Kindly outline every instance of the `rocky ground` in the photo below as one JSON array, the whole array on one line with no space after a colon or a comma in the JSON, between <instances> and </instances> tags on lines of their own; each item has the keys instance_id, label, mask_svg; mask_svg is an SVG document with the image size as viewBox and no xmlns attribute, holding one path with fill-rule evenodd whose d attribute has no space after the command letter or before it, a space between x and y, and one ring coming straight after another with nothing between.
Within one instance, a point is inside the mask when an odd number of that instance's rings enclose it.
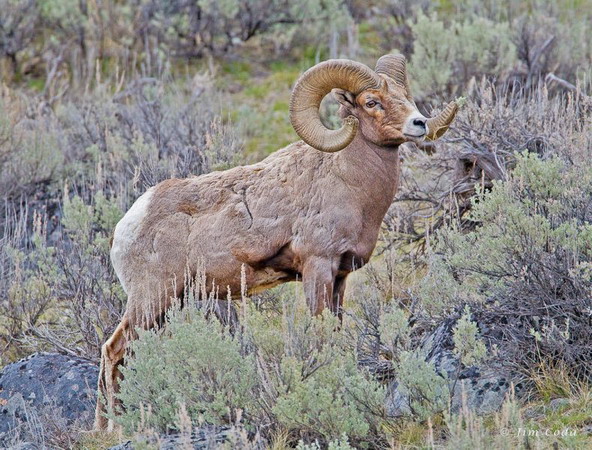
<instances>
[{"instance_id":1,"label":"rocky ground","mask_svg":"<svg viewBox=\"0 0 592 450\"><path fill-rule=\"evenodd\" d=\"M421 346L420 353L426 355L426 361L434 365L438 373L445 374L449 381L449 387L453 393L451 397L451 406L452 412L458 412L463 402L463 395L469 409L480 415L488 414L499 410L511 386L514 385L514 390L517 395L521 394L522 386L519 380L497 362L484 363L480 366L474 366L462 369L459 359L453 352L454 345L452 337L456 320L450 319L440 324L435 330L426 337ZM387 414L392 417L402 416L410 414L409 400L405 394L400 391L396 379L390 384L386 402ZM480 329L487 330L486 324L480 324Z\"/></svg>"},{"instance_id":2,"label":"rocky ground","mask_svg":"<svg viewBox=\"0 0 592 450\"><path fill-rule=\"evenodd\" d=\"M95 407L98 366L84 359L53 353L35 353L26 358L5 367L0 373L0 449L21 450L43 449L48 447L45 437L48 432L62 431L67 432L73 429L85 431L91 430ZM138 437L143 443L156 444L162 449L173 449L190 444L194 449L205 449L214 448L220 443L229 439L229 427L204 427L195 431L189 436L178 435ZM136 447L132 441L126 441L112 448L112 450L128 450Z\"/></svg>"},{"instance_id":3,"label":"rocky ground","mask_svg":"<svg viewBox=\"0 0 592 450\"><path fill-rule=\"evenodd\" d=\"M19 444L28 443L36 447L45 447L44 437L51 428L74 428L88 429L92 424L96 394L98 367L85 359L52 353L37 353L5 367L0 373L0 448L15 446Z\"/></svg>"}]
</instances>

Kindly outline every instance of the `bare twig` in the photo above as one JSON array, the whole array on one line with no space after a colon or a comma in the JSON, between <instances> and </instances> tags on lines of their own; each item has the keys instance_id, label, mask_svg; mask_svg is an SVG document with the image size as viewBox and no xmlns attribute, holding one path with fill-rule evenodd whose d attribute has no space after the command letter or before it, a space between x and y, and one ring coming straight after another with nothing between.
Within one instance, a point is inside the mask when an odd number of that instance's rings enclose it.
<instances>
[{"instance_id":1,"label":"bare twig","mask_svg":"<svg viewBox=\"0 0 592 450\"><path fill-rule=\"evenodd\" d=\"M572 92L576 90L576 86L569 82L561 78L560 78L553 73L552 72L548 74L547 74L545 78L545 82L548 83L554 83L558 85L567 90Z\"/></svg>"}]
</instances>

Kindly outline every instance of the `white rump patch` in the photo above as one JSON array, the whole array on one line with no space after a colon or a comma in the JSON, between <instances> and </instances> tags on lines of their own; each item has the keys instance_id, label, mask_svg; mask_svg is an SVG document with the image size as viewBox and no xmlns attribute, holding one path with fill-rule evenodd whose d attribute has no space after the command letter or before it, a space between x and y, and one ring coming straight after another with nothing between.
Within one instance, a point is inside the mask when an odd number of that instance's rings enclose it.
<instances>
[{"instance_id":1,"label":"white rump patch","mask_svg":"<svg viewBox=\"0 0 592 450\"><path fill-rule=\"evenodd\" d=\"M125 277L123 275L124 265L123 257L127 252L138 236L139 230L147 214L147 210L152 196L154 188L150 188L144 194L139 197L128 211L115 227L113 242L110 254L112 263L116 273L126 293Z\"/></svg>"}]
</instances>

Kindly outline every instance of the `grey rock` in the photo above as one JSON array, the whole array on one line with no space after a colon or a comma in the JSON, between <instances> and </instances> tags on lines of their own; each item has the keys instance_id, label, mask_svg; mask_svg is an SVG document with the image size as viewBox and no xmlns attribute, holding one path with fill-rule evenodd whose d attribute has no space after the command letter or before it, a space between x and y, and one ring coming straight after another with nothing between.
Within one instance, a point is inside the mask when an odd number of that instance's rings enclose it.
<instances>
[{"instance_id":1,"label":"grey rock","mask_svg":"<svg viewBox=\"0 0 592 450\"><path fill-rule=\"evenodd\" d=\"M433 364L437 371L448 379L449 389L451 393L451 406L452 412L457 412L462 406L464 396L468 408L480 415L487 414L499 410L512 384L515 380L510 373L495 362L484 363L481 367L462 367L458 358L453 354L453 330L456 320L451 318L440 324L436 329L425 338L420 347L419 353L425 355L426 361ZM385 404L388 415L392 417L405 416L411 413L410 400L399 387L395 373L395 380L390 383ZM515 390L517 394L520 390L520 384L515 382Z\"/></svg>"},{"instance_id":2,"label":"grey rock","mask_svg":"<svg viewBox=\"0 0 592 450\"><path fill-rule=\"evenodd\" d=\"M71 427L75 424L77 428L90 429L93 420L98 374L98 366L84 359L53 353L37 353L7 366L0 373L0 448L7 447L21 443L31 443L25 445L44 446L43 437L47 427L45 418L51 418L50 422L55 426Z\"/></svg>"},{"instance_id":3,"label":"grey rock","mask_svg":"<svg viewBox=\"0 0 592 450\"><path fill-rule=\"evenodd\" d=\"M466 397L467 406L479 415L488 414L499 410L510 388L510 383L505 375L499 372L497 368L491 368L485 367L482 372L477 373L475 376L459 380L456 386L452 400L452 411L456 412L461 408L462 404L463 390Z\"/></svg>"}]
</instances>

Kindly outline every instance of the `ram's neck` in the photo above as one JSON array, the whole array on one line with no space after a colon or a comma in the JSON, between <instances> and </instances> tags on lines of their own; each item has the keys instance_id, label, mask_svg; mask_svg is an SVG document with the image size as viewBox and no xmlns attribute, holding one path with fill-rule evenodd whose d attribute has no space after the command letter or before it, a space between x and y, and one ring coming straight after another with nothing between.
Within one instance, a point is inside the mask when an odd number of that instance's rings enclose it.
<instances>
[{"instance_id":1,"label":"ram's neck","mask_svg":"<svg viewBox=\"0 0 592 450\"><path fill-rule=\"evenodd\" d=\"M389 207L397 191L399 180L399 154L398 147L381 147L364 140L359 132L350 145L335 155L338 163L336 167L341 177L353 188L365 213L374 217L376 221L381 222Z\"/></svg>"}]
</instances>

